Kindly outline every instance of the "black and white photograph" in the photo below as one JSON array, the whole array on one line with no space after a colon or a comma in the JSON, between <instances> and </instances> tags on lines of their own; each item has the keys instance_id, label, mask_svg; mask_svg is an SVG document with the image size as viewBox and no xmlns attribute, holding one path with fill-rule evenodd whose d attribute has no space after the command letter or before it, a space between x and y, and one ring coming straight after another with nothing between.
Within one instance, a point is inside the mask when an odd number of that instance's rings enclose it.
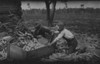
<instances>
[{"instance_id":1,"label":"black and white photograph","mask_svg":"<svg viewBox=\"0 0 100 64\"><path fill-rule=\"evenodd\" d=\"M99 64L100 62L100 1L98 0L0 0L0 64Z\"/></svg>"}]
</instances>

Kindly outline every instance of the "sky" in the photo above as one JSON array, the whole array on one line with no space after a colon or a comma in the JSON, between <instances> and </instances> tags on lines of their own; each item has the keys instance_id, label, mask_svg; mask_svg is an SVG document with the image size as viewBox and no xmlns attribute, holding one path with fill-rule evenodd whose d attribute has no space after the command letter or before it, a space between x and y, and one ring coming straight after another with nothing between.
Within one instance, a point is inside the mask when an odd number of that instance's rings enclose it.
<instances>
[{"instance_id":1,"label":"sky","mask_svg":"<svg viewBox=\"0 0 100 64\"><path fill-rule=\"evenodd\" d=\"M90 7L88 8L100 8L100 1L70 1L68 2L67 3L67 7L70 8L80 8L81 6L79 5L84 4L84 8ZM44 2L35 2L29 1L25 1L23 2L22 0L22 7L21 5L22 9L46 9L45 4ZM61 9L65 8L65 2L57 2L56 7L56 9ZM30 3L30 8L28 7L27 3Z\"/></svg>"}]
</instances>

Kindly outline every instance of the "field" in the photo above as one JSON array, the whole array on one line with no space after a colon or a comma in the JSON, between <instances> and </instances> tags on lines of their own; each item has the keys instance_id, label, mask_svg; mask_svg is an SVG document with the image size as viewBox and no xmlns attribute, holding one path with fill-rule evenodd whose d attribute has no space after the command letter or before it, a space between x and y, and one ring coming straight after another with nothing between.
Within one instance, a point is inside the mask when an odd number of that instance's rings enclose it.
<instances>
[{"instance_id":1,"label":"field","mask_svg":"<svg viewBox=\"0 0 100 64\"><path fill-rule=\"evenodd\" d=\"M100 12L99 11L100 9L93 9L89 8L91 9L60 9L56 10L55 17L54 16L54 21L61 21L66 23L66 27L71 30L77 32L86 33L90 32L94 34L99 34L100 32L99 27L100 27L99 23L100 25L100 14L99 16ZM29 10L23 11L23 18L26 22L27 23L28 22L31 27L32 23L36 22L40 22L45 25L47 25L46 16L46 10L42 9L44 10L36 9L32 10L34 9L31 10L27 11Z\"/></svg>"}]
</instances>

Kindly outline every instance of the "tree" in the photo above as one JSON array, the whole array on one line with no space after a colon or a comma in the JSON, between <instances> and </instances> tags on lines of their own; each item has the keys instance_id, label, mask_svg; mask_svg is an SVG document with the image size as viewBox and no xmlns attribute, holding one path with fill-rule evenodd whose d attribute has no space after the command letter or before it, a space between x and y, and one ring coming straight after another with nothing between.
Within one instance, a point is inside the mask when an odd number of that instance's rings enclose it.
<instances>
[{"instance_id":1,"label":"tree","mask_svg":"<svg viewBox=\"0 0 100 64\"><path fill-rule=\"evenodd\" d=\"M65 2L65 8L68 8L67 2Z\"/></svg>"},{"instance_id":2,"label":"tree","mask_svg":"<svg viewBox=\"0 0 100 64\"><path fill-rule=\"evenodd\" d=\"M30 3L27 3L28 8L31 9Z\"/></svg>"},{"instance_id":3,"label":"tree","mask_svg":"<svg viewBox=\"0 0 100 64\"><path fill-rule=\"evenodd\" d=\"M85 9L84 11L84 4L79 5L81 6L82 13L84 13Z\"/></svg>"},{"instance_id":4,"label":"tree","mask_svg":"<svg viewBox=\"0 0 100 64\"><path fill-rule=\"evenodd\" d=\"M84 4L81 4L81 8L84 8Z\"/></svg>"},{"instance_id":5,"label":"tree","mask_svg":"<svg viewBox=\"0 0 100 64\"><path fill-rule=\"evenodd\" d=\"M47 11L47 17L48 25L50 25L50 6L51 2L46 0L45 2Z\"/></svg>"},{"instance_id":6,"label":"tree","mask_svg":"<svg viewBox=\"0 0 100 64\"><path fill-rule=\"evenodd\" d=\"M55 13L56 8L55 10L56 2L58 1L54 1L52 4L51 15L50 19L51 23L51 27L53 22L53 21Z\"/></svg>"},{"instance_id":7,"label":"tree","mask_svg":"<svg viewBox=\"0 0 100 64\"><path fill-rule=\"evenodd\" d=\"M47 11L47 17L48 25L51 26L52 26L53 21L55 12L56 3L57 1L56 0L52 1L51 0L49 1L45 0L46 7ZM50 4L52 4L52 7L50 11L50 8Z\"/></svg>"}]
</instances>

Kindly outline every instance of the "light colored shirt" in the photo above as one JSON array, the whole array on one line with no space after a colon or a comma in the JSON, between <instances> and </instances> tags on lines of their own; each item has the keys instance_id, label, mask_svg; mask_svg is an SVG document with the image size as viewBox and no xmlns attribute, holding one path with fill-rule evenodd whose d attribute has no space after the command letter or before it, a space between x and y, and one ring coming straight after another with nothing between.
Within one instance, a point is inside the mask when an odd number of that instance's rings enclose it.
<instances>
[{"instance_id":1,"label":"light colored shirt","mask_svg":"<svg viewBox=\"0 0 100 64\"><path fill-rule=\"evenodd\" d=\"M73 32L71 32L67 29L64 28L53 41L52 43L53 43L57 41L61 38L64 37L68 39L70 39L74 38L74 35L71 33Z\"/></svg>"}]
</instances>

